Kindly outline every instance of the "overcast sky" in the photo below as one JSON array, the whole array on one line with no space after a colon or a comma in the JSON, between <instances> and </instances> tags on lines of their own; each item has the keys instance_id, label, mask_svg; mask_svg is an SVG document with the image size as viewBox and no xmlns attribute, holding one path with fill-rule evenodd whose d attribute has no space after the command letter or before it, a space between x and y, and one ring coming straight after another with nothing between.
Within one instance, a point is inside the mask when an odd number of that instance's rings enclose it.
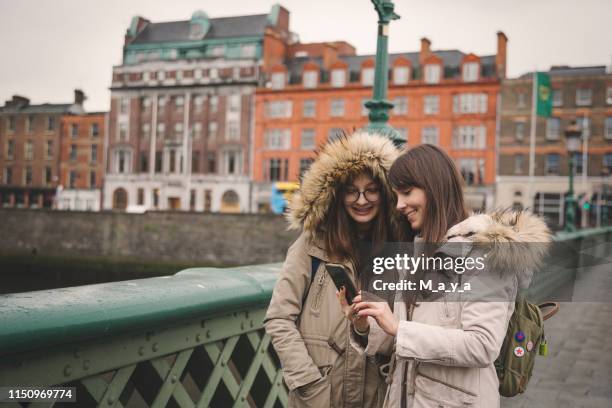
<instances>
[{"instance_id":1,"label":"overcast sky","mask_svg":"<svg viewBox=\"0 0 612 408\"><path fill-rule=\"evenodd\" d=\"M86 110L108 110L110 99L109 87L113 65L120 64L124 34L133 15L140 15L154 22L187 20L196 9L204 10L211 18L238 15L268 13L274 1L264 0L0 0L0 106L14 94L25 95L34 103L59 103L72 101L74 87L83 89L88 97ZM552 65L612 65L612 0L395 0L396 11L402 18L391 23L389 46L390 52L418 51L423 35L431 40L433 49L456 49L481 55L494 54L496 49L496 31L503 30L508 37L508 76L514 77L531 70L546 70ZM359 54L376 53L376 15L370 0L285 0L280 3L291 12L290 28L299 35L302 42L345 40L353 44Z\"/></svg>"}]
</instances>

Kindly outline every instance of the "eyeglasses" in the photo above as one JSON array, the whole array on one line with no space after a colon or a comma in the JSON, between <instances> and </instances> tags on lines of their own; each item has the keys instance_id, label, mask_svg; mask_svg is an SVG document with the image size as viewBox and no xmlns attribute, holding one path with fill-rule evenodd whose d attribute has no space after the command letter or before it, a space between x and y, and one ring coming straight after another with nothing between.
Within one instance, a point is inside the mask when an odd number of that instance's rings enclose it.
<instances>
[{"instance_id":1,"label":"eyeglasses","mask_svg":"<svg viewBox=\"0 0 612 408\"><path fill-rule=\"evenodd\" d=\"M380 198L380 189L368 189L361 191L354 189L347 189L344 193L344 199L346 203L351 204L357 202L360 198L361 194L363 194L365 199L371 203L378 201Z\"/></svg>"}]
</instances>

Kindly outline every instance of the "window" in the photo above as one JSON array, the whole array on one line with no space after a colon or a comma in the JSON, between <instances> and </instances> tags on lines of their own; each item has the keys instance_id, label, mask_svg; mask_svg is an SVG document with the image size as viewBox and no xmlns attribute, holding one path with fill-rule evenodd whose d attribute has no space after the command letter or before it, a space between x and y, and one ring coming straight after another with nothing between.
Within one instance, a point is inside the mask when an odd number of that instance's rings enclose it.
<instances>
[{"instance_id":1,"label":"window","mask_svg":"<svg viewBox=\"0 0 612 408\"><path fill-rule=\"evenodd\" d=\"M427 64L426 63L424 73L425 71L425 83L432 84L438 83L440 82L440 78L441 68L439 64Z\"/></svg>"},{"instance_id":2,"label":"window","mask_svg":"<svg viewBox=\"0 0 612 408\"><path fill-rule=\"evenodd\" d=\"M162 70L161 70L157 72L157 79L160 81L164 81L166 78L166 72Z\"/></svg>"},{"instance_id":3,"label":"window","mask_svg":"<svg viewBox=\"0 0 612 408\"><path fill-rule=\"evenodd\" d=\"M7 159L13 159L14 154L15 150L15 142L13 139L9 139L8 141L7 139L6 152Z\"/></svg>"},{"instance_id":4,"label":"window","mask_svg":"<svg viewBox=\"0 0 612 408\"><path fill-rule=\"evenodd\" d=\"M182 96L176 96L174 100L175 109L179 112L182 112L184 105L184 97Z\"/></svg>"},{"instance_id":5,"label":"window","mask_svg":"<svg viewBox=\"0 0 612 408\"><path fill-rule=\"evenodd\" d=\"M158 114L161 115L165 112L165 108L167 101L167 97L163 96L160 96L158 99L158 104L157 106L158 110Z\"/></svg>"},{"instance_id":6,"label":"window","mask_svg":"<svg viewBox=\"0 0 612 408\"><path fill-rule=\"evenodd\" d=\"M303 105L303 117L308 118L310 118L315 117L316 113L316 101L314 100L304 100Z\"/></svg>"},{"instance_id":7,"label":"window","mask_svg":"<svg viewBox=\"0 0 612 408\"><path fill-rule=\"evenodd\" d=\"M330 114L332 117L336 117L343 116L344 114L345 109L344 104L344 99L332 99L330 107Z\"/></svg>"},{"instance_id":8,"label":"window","mask_svg":"<svg viewBox=\"0 0 612 408\"><path fill-rule=\"evenodd\" d=\"M197 123L194 124L192 128L192 137L195 139L193 140L198 140L201 138L202 130L202 123L197 122Z\"/></svg>"},{"instance_id":9,"label":"window","mask_svg":"<svg viewBox=\"0 0 612 408\"><path fill-rule=\"evenodd\" d=\"M346 82L346 70L344 69L333 69L331 72L331 86L334 87L344 87Z\"/></svg>"},{"instance_id":10,"label":"window","mask_svg":"<svg viewBox=\"0 0 612 408\"><path fill-rule=\"evenodd\" d=\"M607 88L606 95L606 103L608 104L612 104L612 86L608 86Z\"/></svg>"},{"instance_id":11,"label":"window","mask_svg":"<svg viewBox=\"0 0 612 408\"><path fill-rule=\"evenodd\" d=\"M142 75L142 80L145 82L149 82L151 78L151 73L148 71L144 71Z\"/></svg>"},{"instance_id":12,"label":"window","mask_svg":"<svg viewBox=\"0 0 612 408\"><path fill-rule=\"evenodd\" d=\"M200 152L198 151L194 151L192 152L191 171L193 173L199 173L200 171L199 161L200 157Z\"/></svg>"},{"instance_id":13,"label":"window","mask_svg":"<svg viewBox=\"0 0 612 408\"><path fill-rule=\"evenodd\" d=\"M142 188L138 188L137 193L137 205L144 205L144 189Z\"/></svg>"},{"instance_id":14,"label":"window","mask_svg":"<svg viewBox=\"0 0 612 408\"><path fill-rule=\"evenodd\" d=\"M549 140L557 140L559 139L560 131L560 118L556 118L552 117L554 118L548 118L547 121L546 134L546 138Z\"/></svg>"},{"instance_id":15,"label":"window","mask_svg":"<svg viewBox=\"0 0 612 408\"><path fill-rule=\"evenodd\" d=\"M526 93L522 92L519 92L517 95L517 108L525 108L526 106Z\"/></svg>"},{"instance_id":16,"label":"window","mask_svg":"<svg viewBox=\"0 0 612 408\"><path fill-rule=\"evenodd\" d=\"M4 173L3 183L6 185L8 185L12 184L12 168L10 167L6 167Z\"/></svg>"},{"instance_id":17,"label":"window","mask_svg":"<svg viewBox=\"0 0 612 408\"><path fill-rule=\"evenodd\" d=\"M157 173L161 173L162 171L162 167L163 161L162 152L158 150L158 151L155 152L155 172Z\"/></svg>"},{"instance_id":18,"label":"window","mask_svg":"<svg viewBox=\"0 0 612 408\"><path fill-rule=\"evenodd\" d=\"M438 127L434 126L427 126L429 127L424 127L422 130L422 143L427 144L438 145L439 133Z\"/></svg>"},{"instance_id":19,"label":"window","mask_svg":"<svg viewBox=\"0 0 612 408\"><path fill-rule=\"evenodd\" d=\"M404 85L408 83L410 78L410 68L408 67L395 67L393 70L393 83L396 85Z\"/></svg>"},{"instance_id":20,"label":"window","mask_svg":"<svg viewBox=\"0 0 612 408\"><path fill-rule=\"evenodd\" d=\"M150 137L150 124L148 123L143 123L142 125L141 132L142 138L146 139Z\"/></svg>"},{"instance_id":21,"label":"window","mask_svg":"<svg viewBox=\"0 0 612 408\"><path fill-rule=\"evenodd\" d=\"M458 114L481 113L486 113L488 100L487 94L483 93L461 93L453 96L453 112Z\"/></svg>"},{"instance_id":22,"label":"window","mask_svg":"<svg viewBox=\"0 0 612 408\"><path fill-rule=\"evenodd\" d=\"M96 172L94 171L90 171L89 176L89 188L93 189L94 188L96 187Z\"/></svg>"},{"instance_id":23,"label":"window","mask_svg":"<svg viewBox=\"0 0 612 408\"><path fill-rule=\"evenodd\" d=\"M201 113L204 101L204 97L201 95L198 95L194 96L194 109L195 113Z\"/></svg>"},{"instance_id":24,"label":"window","mask_svg":"<svg viewBox=\"0 0 612 408\"><path fill-rule=\"evenodd\" d=\"M241 95L239 94L233 94L229 96L229 105L228 103L229 112L238 112L240 111L241 99Z\"/></svg>"},{"instance_id":25,"label":"window","mask_svg":"<svg viewBox=\"0 0 612 408\"><path fill-rule=\"evenodd\" d=\"M363 68L361 72L361 84L364 86L372 86L374 83L374 68Z\"/></svg>"},{"instance_id":26,"label":"window","mask_svg":"<svg viewBox=\"0 0 612 408\"><path fill-rule=\"evenodd\" d=\"M267 167L267 176L268 181L282 181L287 180L288 176L288 159L281 159L275 158L277 159L269 159Z\"/></svg>"},{"instance_id":27,"label":"window","mask_svg":"<svg viewBox=\"0 0 612 408\"><path fill-rule=\"evenodd\" d=\"M292 113L292 101L288 100L278 100L266 102L264 106L265 114L268 118L290 118Z\"/></svg>"},{"instance_id":28,"label":"window","mask_svg":"<svg viewBox=\"0 0 612 408\"><path fill-rule=\"evenodd\" d=\"M115 173L129 173L131 168L131 156L130 151L122 149L115 151Z\"/></svg>"},{"instance_id":29,"label":"window","mask_svg":"<svg viewBox=\"0 0 612 408\"><path fill-rule=\"evenodd\" d=\"M583 171L584 168L583 163L583 156L582 152L577 152L575 153L574 154L574 163L573 174L576 175L581 175Z\"/></svg>"},{"instance_id":30,"label":"window","mask_svg":"<svg viewBox=\"0 0 612 408\"><path fill-rule=\"evenodd\" d=\"M328 141L332 141L337 139L343 135L344 133L342 129L340 128L330 128L328 132Z\"/></svg>"},{"instance_id":31,"label":"window","mask_svg":"<svg viewBox=\"0 0 612 408\"><path fill-rule=\"evenodd\" d=\"M207 157L207 173L211 173L211 174L216 172L216 153L214 152L208 152Z\"/></svg>"},{"instance_id":32,"label":"window","mask_svg":"<svg viewBox=\"0 0 612 408\"><path fill-rule=\"evenodd\" d=\"M69 178L68 182L69 188L73 189L76 188L76 184L77 178L78 176L76 171L73 170L68 173Z\"/></svg>"},{"instance_id":33,"label":"window","mask_svg":"<svg viewBox=\"0 0 612 408\"><path fill-rule=\"evenodd\" d=\"M32 160L34 157L34 142L29 140L24 143L24 159L27 160Z\"/></svg>"},{"instance_id":34,"label":"window","mask_svg":"<svg viewBox=\"0 0 612 408\"><path fill-rule=\"evenodd\" d=\"M190 198L189 203L190 211L195 211L196 197L196 191L195 189L191 189L190 192Z\"/></svg>"},{"instance_id":35,"label":"window","mask_svg":"<svg viewBox=\"0 0 612 408\"><path fill-rule=\"evenodd\" d=\"M364 116L368 116L369 114L369 110L366 104L369 100L368 98L362 98L361 101L361 115Z\"/></svg>"},{"instance_id":36,"label":"window","mask_svg":"<svg viewBox=\"0 0 612 408\"><path fill-rule=\"evenodd\" d=\"M245 58L254 58L256 55L256 48L255 44L243 44L241 48L241 56Z\"/></svg>"},{"instance_id":37,"label":"window","mask_svg":"<svg viewBox=\"0 0 612 408\"><path fill-rule=\"evenodd\" d=\"M26 119L26 130L28 133L32 133L34 130L35 117L33 116L28 116Z\"/></svg>"},{"instance_id":38,"label":"window","mask_svg":"<svg viewBox=\"0 0 612 408\"><path fill-rule=\"evenodd\" d=\"M289 150L291 143L291 134L289 129L269 129L265 131L264 139L265 137L265 145L266 149L273 150Z\"/></svg>"},{"instance_id":39,"label":"window","mask_svg":"<svg viewBox=\"0 0 612 408\"><path fill-rule=\"evenodd\" d=\"M209 122L208 129L208 139L209 141L213 141L216 140L217 136L217 132L218 128L217 122L216 122L212 121L214 122Z\"/></svg>"},{"instance_id":40,"label":"window","mask_svg":"<svg viewBox=\"0 0 612 408\"><path fill-rule=\"evenodd\" d=\"M240 131L239 122L235 120L232 120L228 122L228 129L227 140L233 141L237 141L240 140Z\"/></svg>"},{"instance_id":41,"label":"window","mask_svg":"<svg viewBox=\"0 0 612 408\"><path fill-rule=\"evenodd\" d=\"M93 137L98 137L99 135L99 125L98 123L94 123L90 125L90 136Z\"/></svg>"},{"instance_id":42,"label":"window","mask_svg":"<svg viewBox=\"0 0 612 408\"><path fill-rule=\"evenodd\" d=\"M91 145L91 161L92 163L96 163L98 159L98 146L96 145Z\"/></svg>"},{"instance_id":43,"label":"window","mask_svg":"<svg viewBox=\"0 0 612 408\"><path fill-rule=\"evenodd\" d=\"M15 132L16 128L16 119L14 116L10 116L8 117L7 128L8 132Z\"/></svg>"},{"instance_id":44,"label":"window","mask_svg":"<svg viewBox=\"0 0 612 408\"><path fill-rule=\"evenodd\" d=\"M439 113L439 96L437 95L428 95L424 97L424 114L435 114Z\"/></svg>"},{"instance_id":45,"label":"window","mask_svg":"<svg viewBox=\"0 0 612 408\"><path fill-rule=\"evenodd\" d=\"M301 134L301 139L300 148L303 150L310 150L315 148L315 130L313 129L302 129Z\"/></svg>"},{"instance_id":46,"label":"window","mask_svg":"<svg viewBox=\"0 0 612 408\"><path fill-rule=\"evenodd\" d=\"M223 153L224 165L224 174L233 175L241 174L242 170L242 155L241 151L228 150Z\"/></svg>"},{"instance_id":47,"label":"window","mask_svg":"<svg viewBox=\"0 0 612 408\"><path fill-rule=\"evenodd\" d=\"M175 138L177 139L181 139L183 135L183 123L179 122L174 124L174 130Z\"/></svg>"},{"instance_id":48,"label":"window","mask_svg":"<svg viewBox=\"0 0 612 408\"><path fill-rule=\"evenodd\" d=\"M152 196L153 206L154 208L158 208L159 206L159 201L160 191L158 188L154 188L152 192Z\"/></svg>"},{"instance_id":49,"label":"window","mask_svg":"<svg viewBox=\"0 0 612 408\"><path fill-rule=\"evenodd\" d=\"M163 123L158 123L157 126L157 139L159 140L163 140L165 137L165 124Z\"/></svg>"},{"instance_id":50,"label":"window","mask_svg":"<svg viewBox=\"0 0 612 408\"><path fill-rule=\"evenodd\" d=\"M211 95L209 99L209 109L210 113L216 113L218 109L218 96L214 95Z\"/></svg>"},{"instance_id":51,"label":"window","mask_svg":"<svg viewBox=\"0 0 612 408\"><path fill-rule=\"evenodd\" d=\"M44 184L47 185L51 183L52 179L52 169L50 166L46 166L44 170L44 174L43 179Z\"/></svg>"},{"instance_id":52,"label":"window","mask_svg":"<svg viewBox=\"0 0 612 408\"><path fill-rule=\"evenodd\" d=\"M183 71L181 70L177 70L176 73L176 79L177 81L181 81L183 78Z\"/></svg>"},{"instance_id":53,"label":"window","mask_svg":"<svg viewBox=\"0 0 612 408\"><path fill-rule=\"evenodd\" d=\"M124 142L128 140L128 128L127 123L120 123L119 126L119 141L120 141Z\"/></svg>"},{"instance_id":54,"label":"window","mask_svg":"<svg viewBox=\"0 0 612 408\"><path fill-rule=\"evenodd\" d=\"M285 88L286 76L284 72L276 72L271 74L271 88L276 90Z\"/></svg>"},{"instance_id":55,"label":"window","mask_svg":"<svg viewBox=\"0 0 612 408\"><path fill-rule=\"evenodd\" d=\"M552 106L557 107L559 107L563 105L563 93L561 89L553 89L552 98Z\"/></svg>"},{"instance_id":56,"label":"window","mask_svg":"<svg viewBox=\"0 0 612 408\"><path fill-rule=\"evenodd\" d=\"M524 122L515 122L515 136L516 140L524 140L525 134L526 123Z\"/></svg>"},{"instance_id":57,"label":"window","mask_svg":"<svg viewBox=\"0 0 612 408\"><path fill-rule=\"evenodd\" d=\"M548 175L559 175L560 171L560 158L559 154L554 153L552 154L547 154L545 160L545 174Z\"/></svg>"},{"instance_id":58,"label":"window","mask_svg":"<svg viewBox=\"0 0 612 408\"><path fill-rule=\"evenodd\" d=\"M139 163L139 171L143 173L149 172L148 171L148 152L142 151L140 152Z\"/></svg>"},{"instance_id":59,"label":"window","mask_svg":"<svg viewBox=\"0 0 612 408\"><path fill-rule=\"evenodd\" d=\"M47 117L47 124L46 128L48 132L56 130L55 129L55 117Z\"/></svg>"},{"instance_id":60,"label":"window","mask_svg":"<svg viewBox=\"0 0 612 408\"><path fill-rule=\"evenodd\" d=\"M309 70L304 72L303 77L303 84L304 88L313 89L311 88L316 88L318 83L318 72L314 70Z\"/></svg>"},{"instance_id":61,"label":"window","mask_svg":"<svg viewBox=\"0 0 612 408\"><path fill-rule=\"evenodd\" d=\"M479 63L475 62L467 62L469 63L464 63L462 67L462 78L464 82L473 82L478 80Z\"/></svg>"},{"instance_id":62,"label":"window","mask_svg":"<svg viewBox=\"0 0 612 408\"><path fill-rule=\"evenodd\" d=\"M484 159L460 159L458 162L458 166L461 173L467 185L478 185L483 184L484 180Z\"/></svg>"},{"instance_id":63,"label":"window","mask_svg":"<svg viewBox=\"0 0 612 408\"><path fill-rule=\"evenodd\" d=\"M405 97L396 97L393 101L394 106L393 109L393 114L396 115L407 114L408 112L408 97L403 96Z\"/></svg>"},{"instance_id":64,"label":"window","mask_svg":"<svg viewBox=\"0 0 612 408\"><path fill-rule=\"evenodd\" d=\"M129 105L129 99L127 98L121 98L120 103L120 113L122 114L126 114L128 113Z\"/></svg>"},{"instance_id":65,"label":"window","mask_svg":"<svg viewBox=\"0 0 612 408\"><path fill-rule=\"evenodd\" d=\"M27 185L31 185L32 183L32 168L31 166L27 166L25 169L25 184Z\"/></svg>"},{"instance_id":66,"label":"window","mask_svg":"<svg viewBox=\"0 0 612 408\"><path fill-rule=\"evenodd\" d=\"M612 153L605 153L603 157L603 162L602 164L604 168L604 171L607 171L607 174L612 174Z\"/></svg>"},{"instance_id":67,"label":"window","mask_svg":"<svg viewBox=\"0 0 612 408\"><path fill-rule=\"evenodd\" d=\"M311 164L312 164L313 160L312 158L304 158L300 159L299 177L301 180L302 175L309 169Z\"/></svg>"},{"instance_id":68,"label":"window","mask_svg":"<svg viewBox=\"0 0 612 408\"><path fill-rule=\"evenodd\" d=\"M71 129L70 132L72 138L77 138L78 136L78 124L71 124L70 129Z\"/></svg>"},{"instance_id":69,"label":"window","mask_svg":"<svg viewBox=\"0 0 612 408\"><path fill-rule=\"evenodd\" d=\"M45 155L47 159L52 159L53 157L53 141L51 140L47 140L46 143L45 151Z\"/></svg>"},{"instance_id":70,"label":"window","mask_svg":"<svg viewBox=\"0 0 612 408\"><path fill-rule=\"evenodd\" d=\"M522 154L515 154L514 157L514 174L518 174L516 175L522 174L524 165L524 155Z\"/></svg>"},{"instance_id":71,"label":"window","mask_svg":"<svg viewBox=\"0 0 612 408\"><path fill-rule=\"evenodd\" d=\"M608 116L607 118L606 116L605 122L604 137L607 139L612 139L612 116Z\"/></svg>"},{"instance_id":72,"label":"window","mask_svg":"<svg viewBox=\"0 0 612 408\"><path fill-rule=\"evenodd\" d=\"M484 149L486 146L486 126L459 126L454 129L453 136L453 148L458 149Z\"/></svg>"},{"instance_id":73,"label":"window","mask_svg":"<svg viewBox=\"0 0 612 408\"><path fill-rule=\"evenodd\" d=\"M70 146L69 159L73 161L77 159L77 145L75 144L71 144Z\"/></svg>"},{"instance_id":74,"label":"window","mask_svg":"<svg viewBox=\"0 0 612 408\"><path fill-rule=\"evenodd\" d=\"M592 101L592 89L588 88L578 88L576 91L576 105L579 106L586 106L591 105Z\"/></svg>"}]
</instances>

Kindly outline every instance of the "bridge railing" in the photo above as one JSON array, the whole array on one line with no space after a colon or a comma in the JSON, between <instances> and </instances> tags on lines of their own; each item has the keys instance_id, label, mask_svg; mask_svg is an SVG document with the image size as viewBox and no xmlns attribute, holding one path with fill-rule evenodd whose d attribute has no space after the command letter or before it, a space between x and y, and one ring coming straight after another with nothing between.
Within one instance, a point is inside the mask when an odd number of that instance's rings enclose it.
<instances>
[{"instance_id":1,"label":"bridge railing","mask_svg":"<svg viewBox=\"0 0 612 408\"><path fill-rule=\"evenodd\" d=\"M197 268L184 270L172 276L5 295L0 297L0 386L57 385L75 387L78 406L131 407L240 407L244 406L259 407L286 406L287 396L278 361L261 323L281 264L270 264L233 268ZM558 235L554 238L571 246L580 253L582 248L594 248L597 244L612 241L612 227ZM569 272L537 275L530 291L532 296L544 298L573 277L570 267Z\"/></svg>"}]
</instances>

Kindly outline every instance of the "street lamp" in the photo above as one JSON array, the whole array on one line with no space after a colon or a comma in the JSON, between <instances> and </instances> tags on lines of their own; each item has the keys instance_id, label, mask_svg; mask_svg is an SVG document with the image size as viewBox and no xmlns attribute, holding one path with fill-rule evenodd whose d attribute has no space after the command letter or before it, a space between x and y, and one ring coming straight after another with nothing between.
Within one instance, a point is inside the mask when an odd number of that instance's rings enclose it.
<instances>
[{"instance_id":1,"label":"street lamp","mask_svg":"<svg viewBox=\"0 0 612 408\"><path fill-rule=\"evenodd\" d=\"M569 188L568 193L565 199L565 204L566 208L565 215L565 231L570 232L576 231L575 218L575 202L573 186L574 160L575 153L580 152L582 128L574 121L565 129L566 147L569 157Z\"/></svg>"},{"instance_id":2,"label":"street lamp","mask_svg":"<svg viewBox=\"0 0 612 408\"><path fill-rule=\"evenodd\" d=\"M389 25L390 21L395 20L401 17L394 12L394 5L391 0L371 0L378 15L378 30L373 99L366 102L365 106L369 109L369 122L367 129L374 132L385 134L398 146L405 142L396 130L389 126L387 122L389 118L388 110L394 107L387 99L388 65L388 39Z\"/></svg>"}]
</instances>

